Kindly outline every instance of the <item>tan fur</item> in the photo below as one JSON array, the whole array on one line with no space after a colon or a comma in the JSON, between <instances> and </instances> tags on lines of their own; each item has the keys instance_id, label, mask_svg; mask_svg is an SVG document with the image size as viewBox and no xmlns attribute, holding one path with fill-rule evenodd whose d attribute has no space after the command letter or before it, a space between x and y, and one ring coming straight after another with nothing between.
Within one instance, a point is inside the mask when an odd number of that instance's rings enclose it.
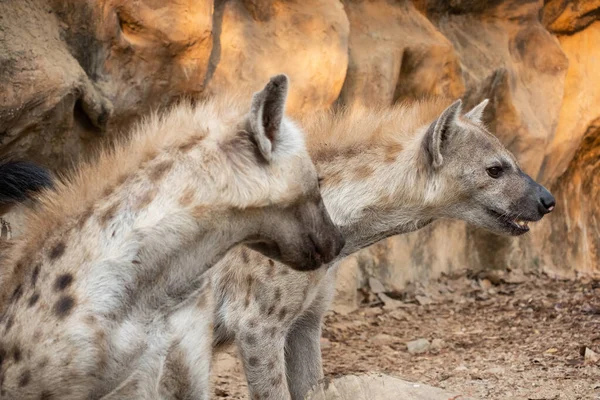
<instances>
[{"instance_id":1,"label":"tan fur","mask_svg":"<svg viewBox=\"0 0 600 400\"><path fill-rule=\"evenodd\" d=\"M435 119L450 103L449 99L437 98L436 99L402 103L391 108L383 107L376 109L370 109L363 106L357 106L339 111L323 112L311 114L299 118L299 123L306 131L308 136L307 145L313 161L328 160L337 156L353 155L368 149L383 147L393 152L398 152L402 150L404 141L412 137L419 128Z\"/></svg>"}]
</instances>

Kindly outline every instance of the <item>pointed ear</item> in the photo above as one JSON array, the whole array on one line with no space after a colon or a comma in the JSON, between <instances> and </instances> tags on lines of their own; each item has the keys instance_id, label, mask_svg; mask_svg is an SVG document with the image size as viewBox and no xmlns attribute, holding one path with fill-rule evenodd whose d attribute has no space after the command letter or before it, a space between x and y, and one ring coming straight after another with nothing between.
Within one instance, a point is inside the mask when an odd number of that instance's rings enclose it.
<instances>
[{"instance_id":1,"label":"pointed ear","mask_svg":"<svg viewBox=\"0 0 600 400\"><path fill-rule=\"evenodd\" d=\"M474 122L479 123L482 121L483 111L484 113L485 108L489 102L489 99L485 99L477 105L472 109L464 115L464 117Z\"/></svg>"},{"instance_id":2,"label":"pointed ear","mask_svg":"<svg viewBox=\"0 0 600 400\"><path fill-rule=\"evenodd\" d=\"M452 125L456 120L460 114L462 103L463 102L459 99L443 111L436 121L433 122L428 129L425 135L424 144L426 150L430 156L432 166L437 169L443 164L442 149L446 140L448 140Z\"/></svg>"},{"instance_id":3,"label":"pointed ear","mask_svg":"<svg viewBox=\"0 0 600 400\"><path fill-rule=\"evenodd\" d=\"M280 134L282 121L284 114L289 83L288 77L282 74L272 77L263 90L254 94L249 117L250 130L258 146L260 152L267 161L270 161L272 157L272 150L276 145Z\"/></svg>"}]
</instances>

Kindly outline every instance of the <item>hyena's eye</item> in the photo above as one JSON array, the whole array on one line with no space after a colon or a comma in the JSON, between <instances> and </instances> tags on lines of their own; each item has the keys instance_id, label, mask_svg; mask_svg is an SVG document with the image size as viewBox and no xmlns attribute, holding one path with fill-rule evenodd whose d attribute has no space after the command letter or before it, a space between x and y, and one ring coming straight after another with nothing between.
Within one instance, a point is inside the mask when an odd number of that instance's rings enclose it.
<instances>
[{"instance_id":1,"label":"hyena's eye","mask_svg":"<svg viewBox=\"0 0 600 400\"><path fill-rule=\"evenodd\" d=\"M496 166L486 169L489 176L495 179L499 178L501 175L503 171L502 167Z\"/></svg>"}]
</instances>

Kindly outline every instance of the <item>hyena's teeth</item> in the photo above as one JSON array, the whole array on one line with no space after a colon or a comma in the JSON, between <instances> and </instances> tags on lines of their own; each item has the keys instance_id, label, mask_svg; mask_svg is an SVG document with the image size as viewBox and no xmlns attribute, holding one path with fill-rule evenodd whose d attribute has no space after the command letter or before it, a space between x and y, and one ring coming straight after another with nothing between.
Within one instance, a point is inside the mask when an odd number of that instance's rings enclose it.
<instances>
[{"instance_id":1,"label":"hyena's teeth","mask_svg":"<svg viewBox=\"0 0 600 400\"><path fill-rule=\"evenodd\" d=\"M515 220L515 223L521 227L528 227L528 221L520 220Z\"/></svg>"}]
</instances>

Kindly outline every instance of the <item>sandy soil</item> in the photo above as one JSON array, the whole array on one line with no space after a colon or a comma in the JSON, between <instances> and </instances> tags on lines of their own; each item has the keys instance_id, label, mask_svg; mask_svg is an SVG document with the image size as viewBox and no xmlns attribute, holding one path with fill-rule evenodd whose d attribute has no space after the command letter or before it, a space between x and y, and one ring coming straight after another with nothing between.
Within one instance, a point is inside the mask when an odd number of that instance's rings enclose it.
<instances>
[{"instance_id":1,"label":"sandy soil","mask_svg":"<svg viewBox=\"0 0 600 400\"><path fill-rule=\"evenodd\" d=\"M396 294L402 301L392 301L385 305L371 292L365 293L365 305L347 316L331 313L326 317L322 341L325 372L329 377L362 372L381 372L447 389L465 395L483 399L517 399L532 400L555 399L600 399L600 364L584 357L585 348L600 353L600 281L557 281L544 276L506 276L500 279L496 276L447 279L422 289ZM214 375L215 398L247 399L242 368L232 350L218 355ZM423 354L409 354L407 343L417 339L427 339L430 344Z\"/></svg>"}]
</instances>

